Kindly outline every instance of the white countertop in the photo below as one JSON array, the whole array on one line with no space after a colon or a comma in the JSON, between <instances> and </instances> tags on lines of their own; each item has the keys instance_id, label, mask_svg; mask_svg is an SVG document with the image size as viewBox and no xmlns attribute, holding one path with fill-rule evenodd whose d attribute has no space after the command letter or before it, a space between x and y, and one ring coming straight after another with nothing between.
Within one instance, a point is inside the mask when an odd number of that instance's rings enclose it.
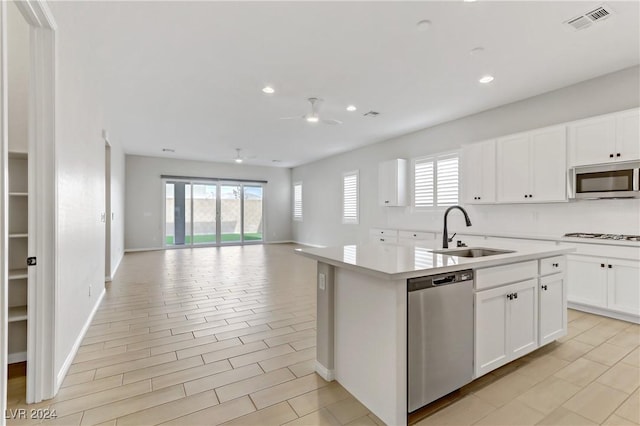
<instances>
[{"instance_id":1,"label":"white countertop","mask_svg":"<svg viewBox=\"0 0 640 426\"><path fill-rule=\"evenodd\" d=\"M470 258L448 255L444 253L440 253L441 249L423 246L410 246L398 244L367 244L363 245L351 245L321 248L313 248L295 249L297 253L321 262L391 280L404 279L465 269L476 269L566 254L576 250L572 247L560 245L555 246L530 244L520 244L503 248L498 244L486 244L483 248L496 249L515 250L515 252L475 258ZM451 247L450 251L460 250Z\"/></svg>"}]
</instances>

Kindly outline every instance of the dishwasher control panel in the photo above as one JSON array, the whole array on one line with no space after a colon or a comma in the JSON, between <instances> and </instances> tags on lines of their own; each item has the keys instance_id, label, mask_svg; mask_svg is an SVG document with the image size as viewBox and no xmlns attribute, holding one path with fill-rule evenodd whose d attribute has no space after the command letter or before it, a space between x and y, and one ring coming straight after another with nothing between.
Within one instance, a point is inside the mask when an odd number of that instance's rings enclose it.
<instances>
[{"instance_id":1,"label":"dishwasher control panel","mask_svg":"<svg viewBox=\"0 0 640 426\"><path fill-rule=\"evenodd\" d=\"M408 292L452 284L469 281L473 280L473 270L465 270L461 271L458 271L436 275L408 279L407 288Z\"/></svg>"}]
</instances>

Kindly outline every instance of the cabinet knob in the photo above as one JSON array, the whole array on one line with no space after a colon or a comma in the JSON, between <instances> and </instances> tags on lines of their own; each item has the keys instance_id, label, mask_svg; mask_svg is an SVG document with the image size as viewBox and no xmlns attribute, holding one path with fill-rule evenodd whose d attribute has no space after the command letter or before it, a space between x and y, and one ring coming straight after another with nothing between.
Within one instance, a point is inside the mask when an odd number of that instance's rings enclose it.
<instances>
[{"instance_id":1,"label":"cabinet knob","mask_svg":"<svg viewBox=\"0 0 640 426\"><path fill-rule=\"evenodd\" d=\"M507 294L506 297L507 299L512 300L512 294Z\"/></svg>"},{"instance_id":2,"label":"cabinet knob","mask_svg":"<svg viewBox=\"0 0 640 426\"><path fill-rule=\"evenodd\" d=\"M621 155L622 154L618 153L617 152L616 157L621 157Z\"/></svg>"},{"instance_id":3,"label":"cabinet knob","mask_svg":"<svg viewBox=\"0 0 640 426\"><path fill-rule=\"evenodd\" d=\"M524 198L528 198L528 194L527 196L525 193Z\"/></svg>"},{"instance_id":4,"label":"cabinet knob","mask_svg":"<svg viewBox=\"0 0 640 426\"><path fill-rule=\"evenodd\" d=\"M482 199L480 198L482 197L478 197L478 200Z\"/></svg>"},{"instance_id":5,"label":"cabinet knob","mask_svg":"<svg viewBox=\"0 0 640 426\"><path fill-rule=\"evenodd\" d=\"M612 154L610 154L609 157L612 158L615 156Z\"/></svg>"},{"instance_id":6,"label":"cabinet knob","mask_svg":"<svg viewBox=\"0 0 640 426\"><path fill-rule=\"evenodd\" d=\"M546 291L547 289L547 285L545 285L541 286L542 289Z\"/></svg>"},{"instance_id":7,"label":"cabinet knob","mask_svg":"<svg viewBox=\"0 0 640 426\"><path fill-rule=\"evenodd\" d=\"M517 300L518 295L517 291L516 294L515 292L513 296L515 300L516 298Z\"/></svg>"},{"instance_id":8,"label":"cabinet knob","mask_svg":"<svg viewBox=\"0 0 640 426\"><path fill-rule=\"evenodd\" d=\"M559 267L559 264L557 263L553 263L552 266L555 267Z\"/></svg>"},{"instance_id":9,"label":"cabinet knob","mask_svg":"<svg viewBox=\"0 0 640 426\"><path fill-rule=\"evenodd\" d=\"M601 268L605 268L605 264L603 263L601 263Z\"/></svg>"},{"instance_id":10,"label":"cabinet knob","mask_svg":"<svg viewBox=\"0 0 640 426\"><path fill-rule=\"evenodd\" d=\"M390 202L387 200L385 200L384 203L387 204Z\"/></svg>"},{"instance_id":11,"label":"cabinet knob","mask_svg":"<svg viewBox=\"0 0 640 426\"><path fill-rule=\"evenodd\" d=\"M608 266L609 269L612 269L612 265L610 263Z\"/></svg>"},{"instance_id":12,"label":"cabinet knob","mask_svg":"<svg viewBox=\"0 0 640 426\"><path fill-rule=\"evenodd\" d=\"M532 198L534 196L531 194L529 194L529 198Z\"/></svg>"}]
</instances>

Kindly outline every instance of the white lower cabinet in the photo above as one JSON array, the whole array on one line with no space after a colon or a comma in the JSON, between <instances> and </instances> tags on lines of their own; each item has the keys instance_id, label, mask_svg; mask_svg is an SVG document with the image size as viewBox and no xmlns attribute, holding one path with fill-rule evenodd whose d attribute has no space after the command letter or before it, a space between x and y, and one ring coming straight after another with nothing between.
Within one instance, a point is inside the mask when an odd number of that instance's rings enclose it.
<instances>
[{"instance_id":1,"label":"white lower cabinet","mask_svg":"<svg viewBox=\"0 0 640 426\"><path fill-rule=\"evenodd\" d=\"M540 278L539 307L539 345L541 346L562 337L566 334L567 326L566 281L564 272Z\"/></svg>"},{"instance_id":2,"label":"white lower cabinet","mask_svg":"<svg viewBox=\"0 0 640 426\"><path fill-rule=\"evenodd\" d=\"M568 275L569 279L568 288L568 301L575 303L615 311L640 317L640 262L632 260L605 258L592 256L570 255L567 261Z\"/></svg>"},{"instance_id":3,"label":"white lower cabinet","mask_svg":"<svg viewBox=\"0 0 640 426\"><path fill-rule=\"evenodd\" d=\"M521 282L475 293L476 338L475 343L475 376L479 377L505 364L530 352L538 347L538 300L537 279L534 278Z\"/></svg>"}]
</instances>

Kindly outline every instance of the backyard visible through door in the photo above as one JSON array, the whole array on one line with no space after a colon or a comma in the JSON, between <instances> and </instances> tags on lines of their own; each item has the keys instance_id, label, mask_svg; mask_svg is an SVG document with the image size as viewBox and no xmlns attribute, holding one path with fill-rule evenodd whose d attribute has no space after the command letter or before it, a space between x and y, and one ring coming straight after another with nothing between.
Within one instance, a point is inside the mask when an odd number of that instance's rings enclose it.
<instances>
[{"instance_id":1,"label":"backyard visible through door","mask_svg":"<svg viewBox=\"0 0 640 426\"><path fill-rule=\"evenodd\" d=\"M264 189L261 183L227 182L204 182L175 180L164 182L165 198L165 219L164 242L166 246L188 246L253 243L263 241L263 207Z\"/></svg>"}]
</instances>

